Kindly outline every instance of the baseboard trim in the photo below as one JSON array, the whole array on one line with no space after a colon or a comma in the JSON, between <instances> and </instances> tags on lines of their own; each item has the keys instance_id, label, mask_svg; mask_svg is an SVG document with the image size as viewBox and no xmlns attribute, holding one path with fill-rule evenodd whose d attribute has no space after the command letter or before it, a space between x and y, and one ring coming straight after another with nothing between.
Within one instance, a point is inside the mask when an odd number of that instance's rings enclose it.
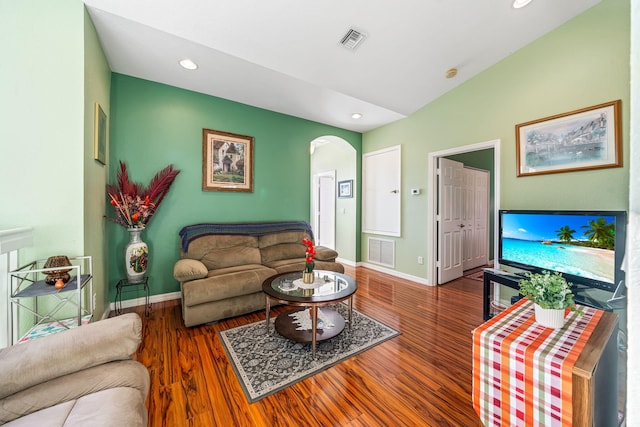
<instances>
[{"instance_id":1,"label":"baseboard trim","mask_svg":"<svg viewBox=\"0 0 640 427\"><path fill-rule=\"evenodd\" d=\"M430 286L435 286L429 283L427 279L421 277L415 276L400 272L373 264L365 262L359 262L356 266L366 268L383 273L396 277L408 280L414 282L418 284Z\"/></svg>"},{"instance_id":2,"label":"baseboard trim","mask_svg":"<svg viewBox=\"0 0 640 427\"><path fill-rule=\"evenodd\" d=\"M340 257L336 258L336 262L355 268L357 264L354 262L346 259L338 258Z\"/></svg>"},{"instance_id":3,"label":"baseboard trim","mask_svg":"<svg viewBox=\"0 0 640 427\"><path fill-rule=\"evenodd\" d=\"M354 267L361 267L366 268L393 276L411 281L421 285L434 286L428 283L427 279L403 273L376 265L364 262L353 263L352 261L346 260L342 260L338 258L337 261L346 265ZM150 302L155 303L179 299L181 299L181 292L178 291L169 293L150 296ZM144 306L145 302L144 296L139 298L131 299L122 301L122 308L129 308L139 306ZM103 318L108 317L110 311L116 311L115 302L113 302L109 305L109 309L104 313Z\"/></svg>"},{"instance_id":4,"label":"baseboard trim","mask_svg":"<svg viewBox=\"0 0 640 427\"><path fill-rule=\"evenodd\" d=\"M174 292L154 295L150 296L150 303L156 303L173 300L181 299L181 291ZM131 299L122 301L122 308L128 308L145 305L145 297L141 297L139 298ZM109 309L115 311L115 302L112 302L109 307Z\"/></svg>"}]
</instances>

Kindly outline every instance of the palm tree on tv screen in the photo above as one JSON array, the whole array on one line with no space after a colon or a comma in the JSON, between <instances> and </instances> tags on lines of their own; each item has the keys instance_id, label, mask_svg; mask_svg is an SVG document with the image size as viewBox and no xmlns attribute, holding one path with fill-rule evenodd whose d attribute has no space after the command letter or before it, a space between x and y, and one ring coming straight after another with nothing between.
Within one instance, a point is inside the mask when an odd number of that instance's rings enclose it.
<instances>
[{"instance_id":1,"label":"palm tree on tv screen","mask_svg":"<svg viewBox=\"0 0 640 427\"><path fill-rule=\"evenodd\" d=\"M595 247L607 249L614 249L615 233L615 225L612 223L607 224L605 218L600 217L596 220L590 220L588 225L580 226L583 228L589 228L584 233L584 234L592 244Z\"/></svg>"},{"instance_id":2,"label":"palm tree on tv screen","mask_svg":"<svg viewBox=\"0 0 640 427\"><path fill-rule=\"evenodd\" d=\"M555 231L560 241L565 242L569 242L573 240L574 240L573 234L577 231L566 225Z\"/></svg>"}]
</instances>

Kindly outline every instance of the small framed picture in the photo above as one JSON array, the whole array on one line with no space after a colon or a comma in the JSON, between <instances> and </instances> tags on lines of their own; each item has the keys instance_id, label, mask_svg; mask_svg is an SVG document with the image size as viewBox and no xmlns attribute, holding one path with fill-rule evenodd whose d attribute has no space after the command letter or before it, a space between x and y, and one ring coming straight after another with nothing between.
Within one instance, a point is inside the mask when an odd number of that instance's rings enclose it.
<instances>
[{"instance_id":1,"label":"small framed picture","mask_svg":"<svg viewBox=\"0 0 640 427\"><path fill-rule=\"evenodd\" d=\"M344 180L338 182L338 197L341 198L352 198L353 196L353 180Z\"/></svg>"},{"instance_id":2,"label":"small framed picture","mask_svg":"<svg viewBox=\"0 0 640 427\"><path fill-rule=\"evenodd\" d=\"M105 165L106 161L107 129L107 116L99 104L100 103L95 103L94 132L94 159L103 165Z\"/></svg>"}]
</instances>

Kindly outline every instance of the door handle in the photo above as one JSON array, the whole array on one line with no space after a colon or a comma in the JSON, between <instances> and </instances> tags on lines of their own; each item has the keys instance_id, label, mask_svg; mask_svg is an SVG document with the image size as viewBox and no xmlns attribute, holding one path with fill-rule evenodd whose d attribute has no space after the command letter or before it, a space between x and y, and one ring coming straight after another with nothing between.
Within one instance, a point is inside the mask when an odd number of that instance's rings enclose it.
<instances>
[{"instance_id":1,"label":"door handle","mask_svg":"<svg viewBox=\"0 0 640 427\"><path fill-rule=\"evenodd\" d=\"M466 226L463 224L459 224L459 228L463 228Z\"/></svg>"},{"instance_id":2,"label":"door handle","mask_svg":"<svg viewBox=\"0 0 640 427\"><path fill-rule=\"evenodd\" d=\"M396 190L391 190L391 193L395 194L399 193L399 190L395 189Z\"/></svg>"}]
</instances>

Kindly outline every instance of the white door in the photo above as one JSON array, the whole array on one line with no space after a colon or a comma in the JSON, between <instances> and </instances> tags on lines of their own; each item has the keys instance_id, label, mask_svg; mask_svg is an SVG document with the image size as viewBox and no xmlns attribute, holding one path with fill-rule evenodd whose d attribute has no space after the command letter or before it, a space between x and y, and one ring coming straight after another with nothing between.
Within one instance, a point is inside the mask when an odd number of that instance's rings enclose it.
<instances>
[{"instance_id":1,"label":"white door","mask_svg":"<svg viewBox=\"0 0 640 427\"><path fill-rule=\"evenodd\" d=\"M438 256L437 260L438 272L438 284L446 283L463 275L463 258L462 245L464 224L463 219L463 171L465 166L461 163L440 157L439 161L438 190L438 214L437 218L438 238Z\"/></svg>"},{"instance_id":2,"label":"white door","mask_svg":"<svg viewBox=\"0 0 640 427\"><path fill-rule=\"evenodd\" d=\"M401 208L400 204L401 198L400 188L401 180L401 147L400 145L369 153L363 154L363 189L362 210L363 214L362 223L363 232L368 233L393 236L401 236Z\"/></svg>"},{"instance_id":3,"label":"white door","mask_svg":"<svg viewBox=\"0 0 640 427\"><path fill-rule=\"evenodd\" d=\"M316 245L324 246L335 250L335 202L336 194L335 171L329 171L314 175L314 226L315 241Z\"/></svg>"},{"instance_id":4,"label":"white door","mask_svg":"<svg viewBox=\"0 0 640 427\"><path fill-rule=\"evenodd\" d=\"M468 269L474 256L473 239L475 208L475 176L472 170L465 167L463 169L462 203L463 204L462 217L462 223L464 226L462 229L462 248L463 270Z\"/></svg>"},{"instance_id":5,"label":"white door","mask_svg":"<svg viewBox=\"0 0 640 427\"><path fill-rule=\"evenodd\" d=\"M464 207L463 212L463 223L465 226L463 229L463 271L488 264L488 254L489 186L489 171L469 168L465 167L464 172L463 203Z\"/></svg>"}]
</instances>

